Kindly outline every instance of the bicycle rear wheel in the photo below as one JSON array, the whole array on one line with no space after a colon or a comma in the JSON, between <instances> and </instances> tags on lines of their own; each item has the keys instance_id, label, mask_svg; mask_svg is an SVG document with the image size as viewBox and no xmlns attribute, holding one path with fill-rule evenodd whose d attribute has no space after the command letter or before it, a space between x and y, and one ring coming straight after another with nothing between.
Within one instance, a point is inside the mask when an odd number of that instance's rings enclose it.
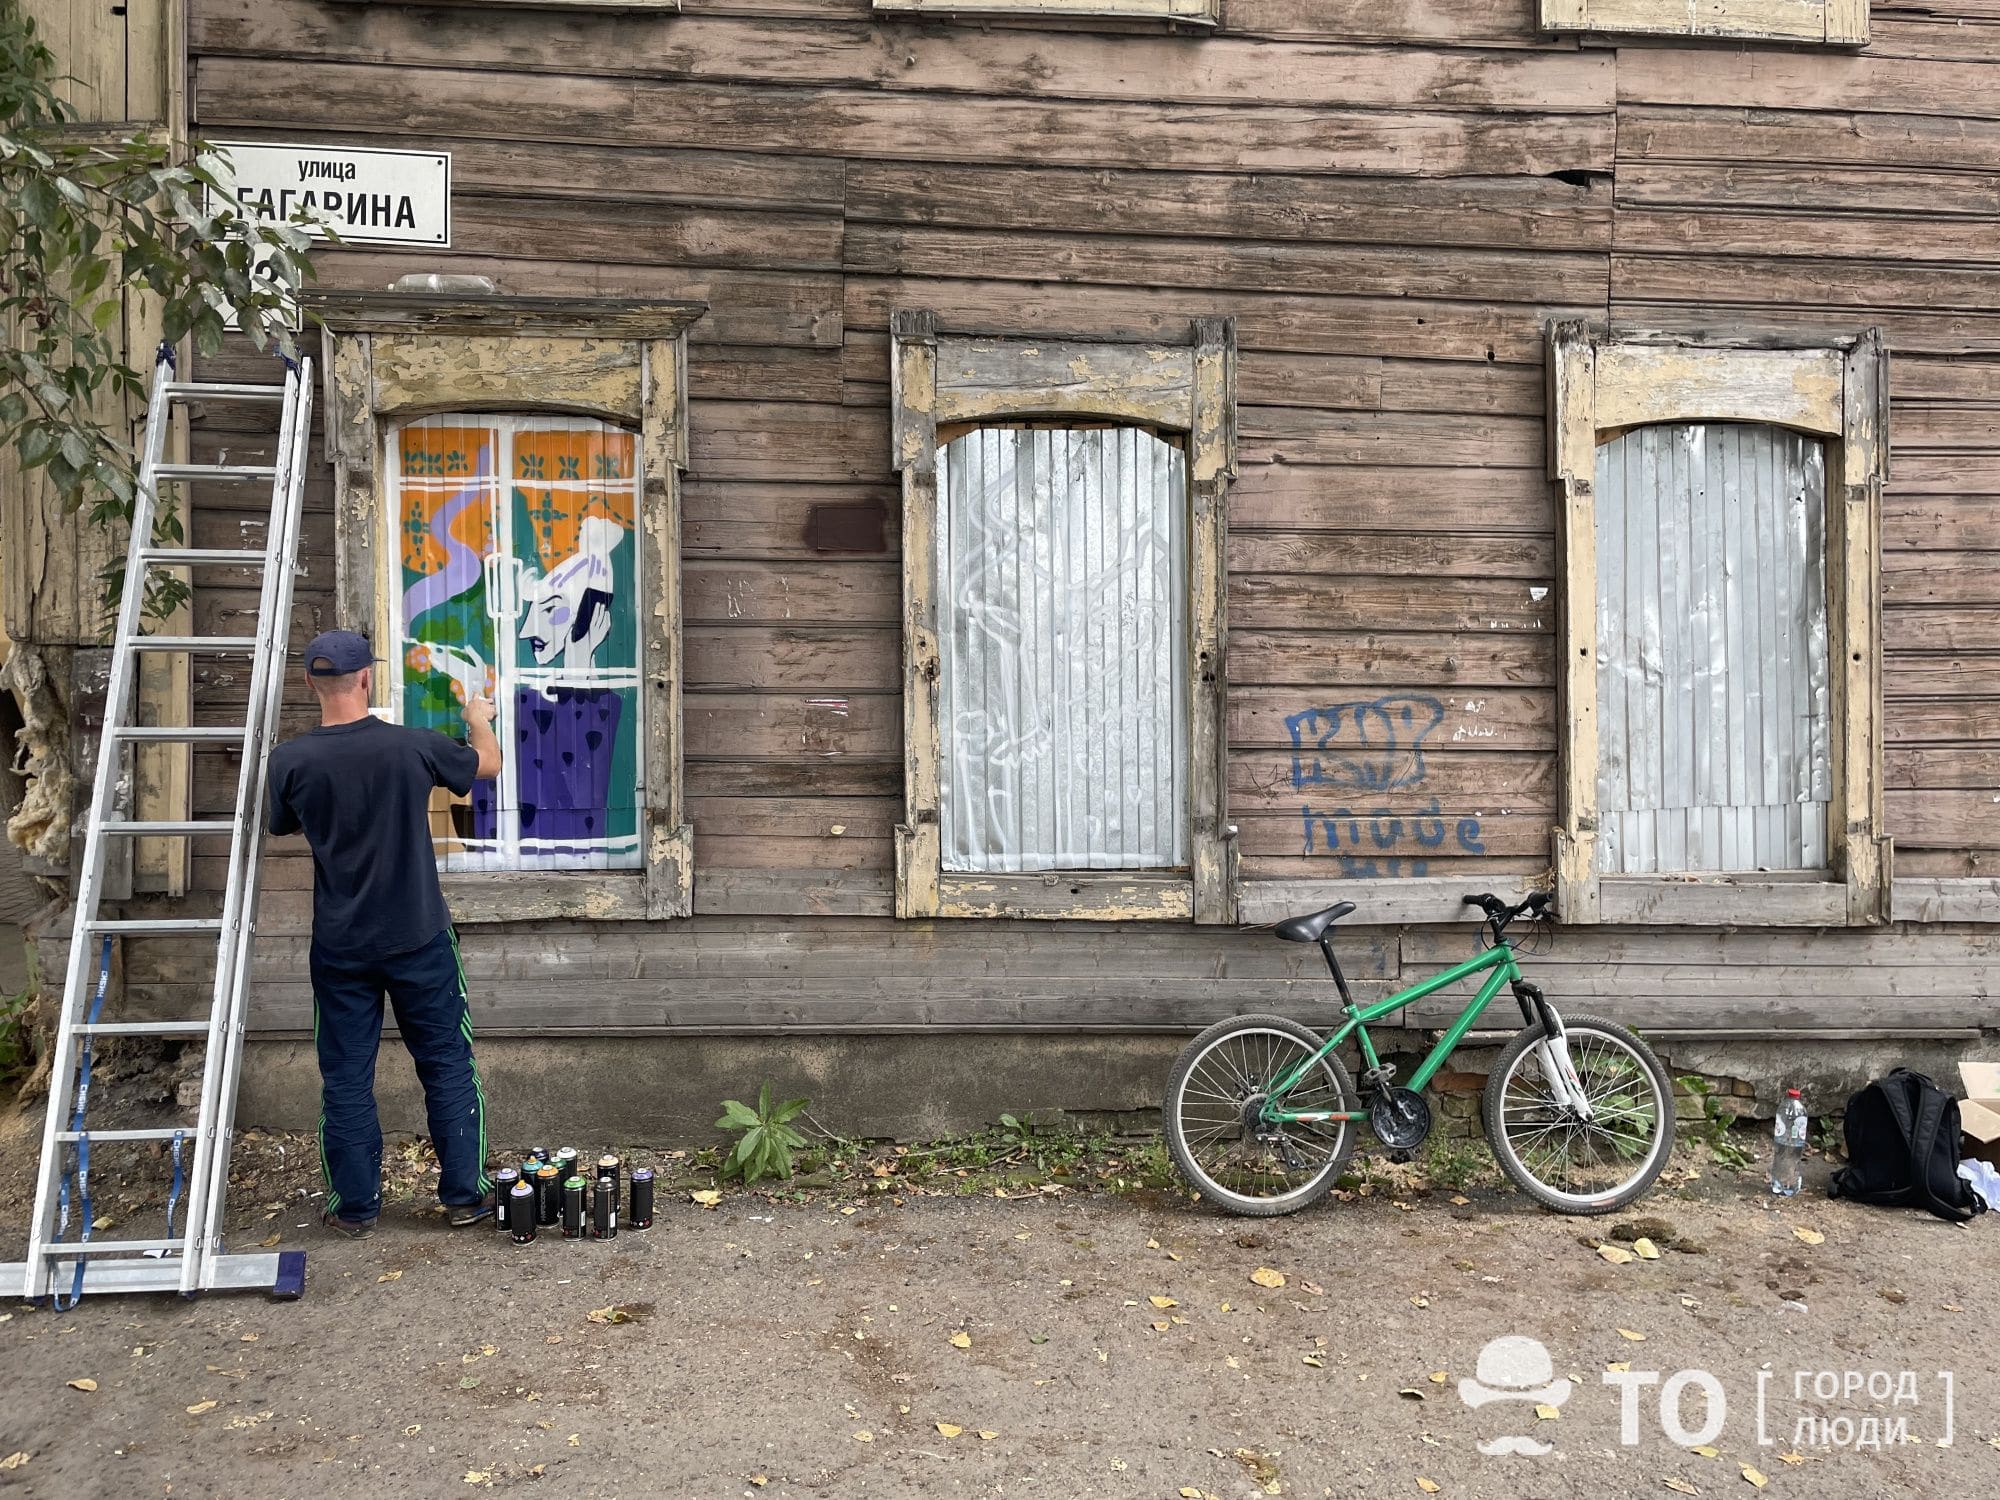
<instances>
[{"instance_id":1,"label":"bicycle rear wheel","mask_svg":"<svg viewBox=\"0 0 2000 1500\"><path fill-rule=\"evenodd\" d=\"M1545 1074L1540 1049L1545 1029L1538 1023L1522 1031L1505 1050L1485 1082L1482 1111L1487 1138L1504 1172L1525 1192L1547 1207L1572 1215L1596 1215L1620 1210L1647 1192L1665 1165L1672 1150L1675 1126L1673 1093L1666 1071L1646 1043L1629 1028L1598 1016L1578 1015L1562 1018L1571 1058L1592 1107L1592 1119L1582 1120L1565 1104Z\"/></svg>"},{"instance_id":2,"label":"bicycle rear wheel","mask_svg":"<svg viewBox=\"0 0 2000 1500\"><path fill-rule=\"evenodd\" d=\"M1162 1113L1171 1157L1183 1178L1208 1201L1231 1212L1249 1216L1274 1216L1293 1212L1321 1199L1333 1184L1355 1146L1354 1122L1345 1119L1260 1126L1255 1117L1272 1084L1318 1053L1324 1040L1305 1025L1275 1015L1250 1015L1219 1022L1192 1041L1173 1069ZM1329 1054L1317 1062L1284 1097L1288 1110L1347 1112L1357 1108L1351 1077L1337 1057Z\"/></svg>"}]
</instances>

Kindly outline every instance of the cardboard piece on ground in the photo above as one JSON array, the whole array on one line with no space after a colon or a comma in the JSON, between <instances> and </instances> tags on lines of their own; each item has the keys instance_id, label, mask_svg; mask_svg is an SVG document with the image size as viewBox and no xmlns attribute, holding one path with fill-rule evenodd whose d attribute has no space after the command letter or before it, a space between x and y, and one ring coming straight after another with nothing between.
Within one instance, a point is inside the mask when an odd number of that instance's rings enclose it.
<instances>
[{"instance_id":1,"label":"cardboard piece on ground","mask_svg":"<svg viewBox=\"0 0 2000 1500\"><path fill-rule=\"evenodd\" d=\"M1960 1062L1959 1069L1966 1097L1960 1104L1961 1125L1967 1154L2000 1166L2000 1063L1984 1062Z\"/></svg>"}]
</instances>

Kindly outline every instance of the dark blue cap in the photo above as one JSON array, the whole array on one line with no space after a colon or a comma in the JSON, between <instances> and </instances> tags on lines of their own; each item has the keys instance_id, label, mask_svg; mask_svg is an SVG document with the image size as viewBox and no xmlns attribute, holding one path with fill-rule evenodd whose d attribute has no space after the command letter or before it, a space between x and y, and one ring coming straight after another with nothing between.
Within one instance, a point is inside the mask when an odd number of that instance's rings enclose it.
<instances>
[{"instance_id":1,"label":"dark blue cap","mask_svg":"<svg viewBox=\"0 0 2000 1500\"><path fill-rule=\"evenodd\" d=\"M372 665L376 659L367 638L355 632L343 630L333 630L320 633L310 642L304 654L309 674L317 676L339 676L354 673ZM318 664L323 660L329 665Z\"/></svg>"}]
</instances>

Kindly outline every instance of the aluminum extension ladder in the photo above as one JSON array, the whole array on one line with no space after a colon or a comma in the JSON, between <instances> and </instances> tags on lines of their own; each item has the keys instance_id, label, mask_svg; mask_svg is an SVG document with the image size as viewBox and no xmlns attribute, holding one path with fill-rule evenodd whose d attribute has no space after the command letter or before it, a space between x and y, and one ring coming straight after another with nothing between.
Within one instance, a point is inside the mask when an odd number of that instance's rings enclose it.
<instances>
[{"instance_id":1,"label":"aluminum extension ladder","mask_svg":"<svg viewBox=\"0 0 2000 1500\"><path fill-rule=\"evenodd\" d=\"M303 1289L304 1252L224 1254L221 1225L228 1175L265 819L266 771L280 715L313 388L310 360L289 367L283 386L178 382L164 350L151 394L95 775L75 896L75 912L26 1261L0 1266L0 1287L13 1274L28 1300L52 1295L63 1306L82 1293L259 1289L294 1297ZM198 1112L194 1121L161 1128L90 1131L85 1120L92 1040L106 1036L201 1037L206 1045ZM142 836L231 836L220 917L105 918L100 912L108 841ZM216 962L210 1010L205 1020L100 1021L113 938L212 933ZM118 815L118 796L130 747L148 743L235 745L242 751L235 814L230 820L144 821ZM247 723L222 726L142 726L136 723L137 659L142 652L251 656ZM88 1191L89 1147L107 1141L171 1142L175 1169L162 1238L92 1240ZM155 568L258 567L263 575L255 633L247 636L173 636L141 634L147 578ZM158 484L164 482L270 482L271 503L263 550L155 546ZM161 461L172 408L195 401L276 403L282 412L272 465L171 464ZM185 1146L192 1146L182 1230L172 1226ZM81 1216L69 1235L73 1185Z\"/></svg>"}]
</instances>

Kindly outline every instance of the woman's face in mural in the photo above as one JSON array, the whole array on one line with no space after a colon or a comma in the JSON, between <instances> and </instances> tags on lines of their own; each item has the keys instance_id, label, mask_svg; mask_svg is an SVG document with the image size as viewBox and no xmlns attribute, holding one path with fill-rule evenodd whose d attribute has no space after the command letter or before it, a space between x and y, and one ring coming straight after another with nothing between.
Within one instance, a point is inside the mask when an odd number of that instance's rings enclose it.
<instances>
[{"instance_id":1,"label":"woman's face in mural","mask_svg":"<svg viewBox=\"0 0 2000 1500\"><path fill-rule=\"evenodd\" d=\"M623 532L619 527L598 517L583 522L577 553L564 560L544 578L526 583L526 613L518 632L540 665L584 666L591 664L595 651L611 630L612 573L607 555Z\"/></svg>"}]
</instances>

